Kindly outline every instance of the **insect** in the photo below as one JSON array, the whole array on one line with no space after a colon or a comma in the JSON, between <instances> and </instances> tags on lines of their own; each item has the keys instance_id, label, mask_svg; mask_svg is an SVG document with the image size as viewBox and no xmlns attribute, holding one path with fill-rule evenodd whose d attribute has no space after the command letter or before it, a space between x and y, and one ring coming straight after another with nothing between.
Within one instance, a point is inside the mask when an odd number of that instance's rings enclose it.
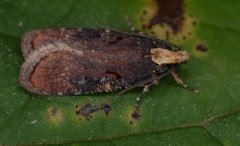
<instances>
[{"instance_id":1,"label":"insect","mask_svg":"<svg viewBox=\"0 0 240 146\"><path fill-rule=\"evenodd\" d=\"M25 61L21 67L19 80L22 87L32 93L40 95L74 95L96 93L114 91L125 91L140 86L144 87L143 93L147 92L152 85L157 84L160 79L168 74L172 75L176 81L184 87L189 88L179 77L176 71L181 65L189 60L189 56L187 52L179 49L180 48L166 41L146 36L126 33L108 29L72 29L48 29L29 32L24 35L21 44L23 54Z\"/></svg>"}]
</instances>

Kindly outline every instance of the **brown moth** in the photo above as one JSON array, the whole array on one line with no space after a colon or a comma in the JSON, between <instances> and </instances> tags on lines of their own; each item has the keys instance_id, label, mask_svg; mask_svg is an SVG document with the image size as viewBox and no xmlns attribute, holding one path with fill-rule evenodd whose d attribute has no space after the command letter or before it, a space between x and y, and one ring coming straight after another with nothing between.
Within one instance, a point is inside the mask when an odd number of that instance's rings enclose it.
<instances>
[{"instance_id":1,"label":"brown moth","mask_svg":"<svg viewBox=\"0 0 240 146\"><path fill-rule=\"evenodd\" d=\"M157 81L168 74L172 74L176 81L185 87L188 87L178 76L176 72L180 65L189 61L189 56L187 52L181 50L176 46L166 41L146 36L126 33L108 29L46 29L26 33L23 37L21 46L25 61L21 68L19 80L22 87L32 93L40 95L74 95L104 92L126 90L141 86L145 87L143 92L148 91L150 86L157 83Z\"/></svg>"}]
</instances>

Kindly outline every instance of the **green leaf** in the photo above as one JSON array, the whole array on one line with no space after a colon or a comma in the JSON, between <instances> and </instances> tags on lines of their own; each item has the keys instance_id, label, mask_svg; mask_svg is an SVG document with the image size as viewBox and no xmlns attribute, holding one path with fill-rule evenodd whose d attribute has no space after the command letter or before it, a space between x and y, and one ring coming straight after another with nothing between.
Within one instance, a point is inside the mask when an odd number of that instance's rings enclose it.
<instances>
[{"instance_id":1,"label":"green leaf","mask_svg":"<svg viewBox=\"0 0 240 146\"><path fill-rule=\"evenodd\" d=\"M19 70L24 60L21 52L20 43L22 34L31 30L60 27L86 27L90 28L105 27L131 32L124 17L129 15L129 21L139 28L150 19L149 15L143 16L143 11L152 12L157 5L148 0L137 0L133 1L125 0L83 0L79 1L75 0L60 1L54 0L50 1L46 0L36 1L24 0L20 1L14 0L1 0L0 5L0 90L0 144L30 144L34 145L41 144L100 145L185 145L240 145L240 139L240 68L239 64L240 34L240 24L239 13L240 1L234 0L223 1L211 0L203 0L199 1L185 0L184 5L185 18L181 30L167 37L165 32L171 30L164 24L161 28L159 24L150 30L143 29L146 33L153 31L159 37L164 39L168 38L171 42L181 46L190 53L191 61L180 69L181 78L190 85L199 89L199 94L183 89L169 76L160 80L160 85L155 86L145 95L140 107L142 114L141 120L135 120L130 116L134 110L135 99L142 89L135 89L126 93L111 101L112 110L108 117L101 111L94 113L89 121L75 113L75 105L84 105L88 103L99 104L109 100L109 96L117 93L74 96L54 96L48 97L34 95L24 90L18 83ZM199 51L195 47L201 44L207 47L207 51Z\"/></svg>"}]
</instances>

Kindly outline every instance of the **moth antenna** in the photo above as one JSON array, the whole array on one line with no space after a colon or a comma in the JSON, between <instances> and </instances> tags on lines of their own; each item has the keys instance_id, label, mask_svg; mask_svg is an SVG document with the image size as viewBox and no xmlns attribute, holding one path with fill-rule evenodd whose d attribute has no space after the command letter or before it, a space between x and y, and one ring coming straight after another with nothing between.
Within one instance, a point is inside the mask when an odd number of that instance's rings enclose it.
<instances>
[{"instance_id":1,"label":"moth antenna","mask_svg":"<svg viewBox=\"0 0 240 146\"><path fill-rule=\"evenodd\" d=\"M129 20L129 16L127 15L125 15L125 20L128 26L132 32L137 34L141 35L145 34L143 32L138 30L138 29L135 28L137 27L134 27L133 23Z\"/></svg>"},{"instance_id":2,"label":"moth antenna","mask_svg":"<svg viewBox=\"0 0 240 146\"><path fill-rule=\"evenodd\" d=\"M96 25L97 25L102 28L109 29L110 29L108 26L101 24L97 22L96 21Z\"/></svg>"}]
</instances>

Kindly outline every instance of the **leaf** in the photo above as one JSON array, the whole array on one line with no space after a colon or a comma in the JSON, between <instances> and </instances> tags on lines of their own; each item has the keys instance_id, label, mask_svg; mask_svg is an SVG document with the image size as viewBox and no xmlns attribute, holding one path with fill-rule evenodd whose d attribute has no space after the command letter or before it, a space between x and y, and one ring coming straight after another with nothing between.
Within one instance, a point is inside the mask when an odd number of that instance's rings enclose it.
<instances>
[{"instance_id":1,"label":"leaf","mask_svg":"<svg viewBox=\"0 0 240 146\"><path fill-rule=\"evenodd\" d=\"M145 95L141 105L142 118L138 121L133 119L131 115L134 109L135 99L142 89L135 89L124 94L111 101L112 110L109 116L105 116L101 111L94 113L89 121L75 114L75 104L80 106L90 103L96 104L105 102L109 100L109 96L117 93L59 97L57 96L47 97L34 95L24 90L18 83L18 78L20 67L23 61L20 45L21 37L23 33L31 30L58 27L107 27L125 31L130 31L124 16L129 15L129 20L139 28L148 20L149 16L144 17L140 22L143 10L151 11L157 6L151 1L143 0L131 1L125 0L117 1L107 0L103 1L91 0L74 0L62 1L52 0L32 1L28 0L16 1L6 0L0 2L0 16L1 20L0 27L0 102L0 144L30 144L34 145L38 144L105 145L144 145L148 144L157 145L238 145L240 141L240 77L239 54L240 44L239 40L240 36L239 1L233 0L226 1L208 0L194 1L186 0L184 10L186 14L182 30L174 34L170 32L169 41L181 46L190 53L191 61L180 69L180 75L187 83L198 88L200 93L196 94L182 88L169 76L161 80L160 85L154 87ZM164 24L162 28L158 26L149 30L143 29L147 32L154 31L159 38L167 39L165 31L170 29ZM201 45L209 49L201 52ZM196 25L190 25L193 21ZM200 49L195 48L200 45Z\"/></svg>"}]
</instances>

